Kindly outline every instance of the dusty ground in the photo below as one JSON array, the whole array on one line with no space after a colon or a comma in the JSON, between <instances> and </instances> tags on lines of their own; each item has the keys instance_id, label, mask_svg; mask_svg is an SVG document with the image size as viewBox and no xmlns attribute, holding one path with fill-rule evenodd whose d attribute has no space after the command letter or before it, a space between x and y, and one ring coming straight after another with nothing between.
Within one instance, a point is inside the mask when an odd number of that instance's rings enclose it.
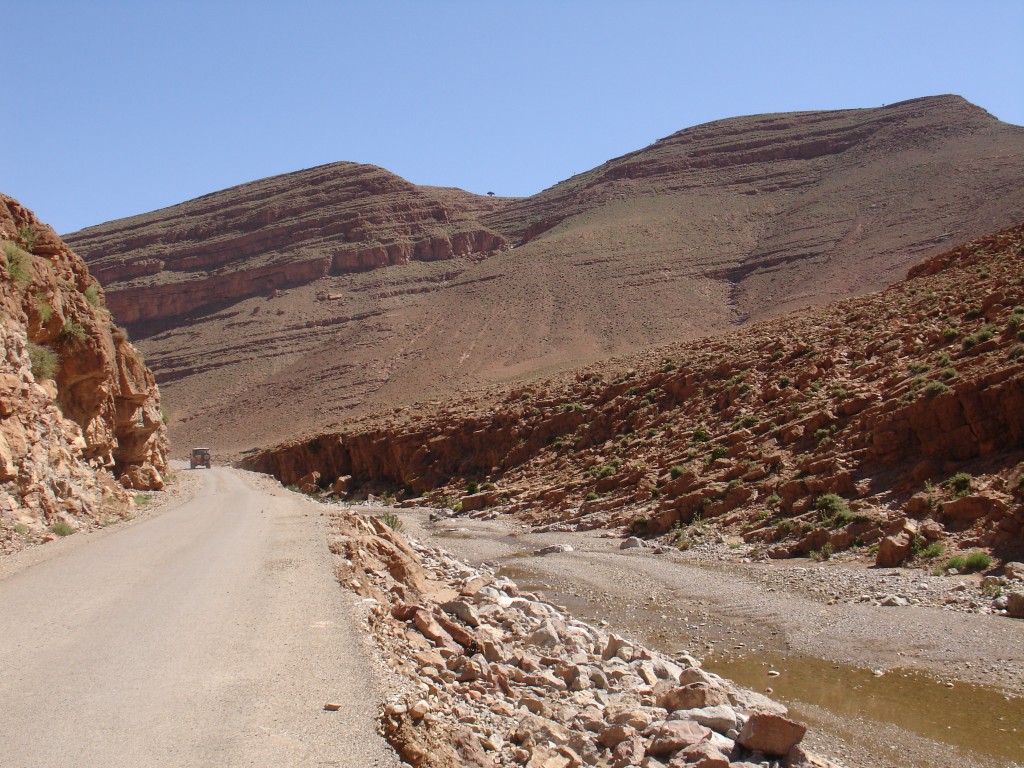
<instances>
[{"instance_id":1,"label":"dusty ground","mask_svg":"<svg viewBox=\"0 0 1024 768\"><path fill-rule=\"evenodd\" d=\"M835 591L820 586L854 580L858 587L889 594L907 578L930 585L927 591L954 590L957 579L810 562L711 564L694 556L618 550L620 540L595 534L533 534L511 528L505 522L452 519L430 525L425 513L401 512L409 533L448 549L471 563L492 563L527 588L539 589L583 618L610 624L668 652L694 651L710 669L785 701L800 716L816 725L819 751L843 758L850 766L916 768L950 765L1007 766L1024 753L1024 622L921 605L893 608L835 601ZM543 556L530 556L544 545L569 543L575 551Z\"/></svg>"}]
</instances>

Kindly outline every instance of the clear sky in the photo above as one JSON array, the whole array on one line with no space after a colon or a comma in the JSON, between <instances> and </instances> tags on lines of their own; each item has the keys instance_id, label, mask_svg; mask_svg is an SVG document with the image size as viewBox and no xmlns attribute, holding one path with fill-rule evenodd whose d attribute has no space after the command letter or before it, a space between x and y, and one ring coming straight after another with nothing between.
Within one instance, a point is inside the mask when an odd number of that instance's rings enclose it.
<instances>
[{"instance_id":1,"label":"clear sky","mask_svg":"<svg viewBox=\"0 0 1024 768\"><path fill-rule=\"evenodd\" d=\"M875 106L925 95L956 92L1007 122L1024 124L1024 0L760 0L619 0L439 0L358 2L298 0L2 0L4 85L0 129L0 190L18 198L63 233L108 220L160 208L239 183L339 160L374 163L417 183L460 187L480 194L527 195L686 127L725 117L766 112Z\"/></svg>"}]
</instances>

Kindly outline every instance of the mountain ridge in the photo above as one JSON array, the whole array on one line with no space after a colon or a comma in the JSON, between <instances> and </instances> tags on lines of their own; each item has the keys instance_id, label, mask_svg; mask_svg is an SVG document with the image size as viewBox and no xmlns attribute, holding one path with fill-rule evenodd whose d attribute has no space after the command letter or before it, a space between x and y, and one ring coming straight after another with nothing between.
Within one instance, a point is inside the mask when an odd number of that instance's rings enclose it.
<instances>
[{"instance_id":1,"label":"mountain ridge","mask_svg":"<svg viewBox=\"0 0 1024 768\"><path fill-rule=\"evenodd\" d=\"M676 340L713 335L738 325L884 287L900 279L912 265L957 243L1024 220L1024 128L1004 124L962 98L940 95L872 109L789 113L725 119L683 130L526 198L491 198L448 188L419 187L377 168L341 162L204 195L199 213L182 203L176 220L153 214L68 235L106 284L112 312L128 327L152 361L183 440L221 441L220 448L234 454L357 415L504 381L528 378ZM237 406L257 411L269 403L275 413L257 422L232 415Z\"/></svg>"}]
</instances>

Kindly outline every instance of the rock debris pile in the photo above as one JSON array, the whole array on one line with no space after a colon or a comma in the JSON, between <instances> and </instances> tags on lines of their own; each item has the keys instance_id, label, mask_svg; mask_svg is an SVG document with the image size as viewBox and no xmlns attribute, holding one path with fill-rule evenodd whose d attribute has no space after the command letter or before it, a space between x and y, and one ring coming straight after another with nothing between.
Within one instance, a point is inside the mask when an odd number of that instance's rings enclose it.
<instances>
[{"instance_id":1,"label":"rock debris pile","mask_svg":"<svg viewBox=\"0 0 1024 768\"><path fill-rule=\"evenodd\" d=\"M343 510L333 513L333 552L338 555L337 574L342 584L369 599L369 621L395 669L410 680L409 690L387 702L380 721L382 731L405 761L415 766L524 766L536 768L697 766L703 768L766 766L836 766L799 747L807 727L789 718L783 705L706 671L689 654L669 658L639 644L580 622L555 605L518 588L514 582L464 564L440 550L408 541L378 519Z\"/></svg>"}]
</instances>

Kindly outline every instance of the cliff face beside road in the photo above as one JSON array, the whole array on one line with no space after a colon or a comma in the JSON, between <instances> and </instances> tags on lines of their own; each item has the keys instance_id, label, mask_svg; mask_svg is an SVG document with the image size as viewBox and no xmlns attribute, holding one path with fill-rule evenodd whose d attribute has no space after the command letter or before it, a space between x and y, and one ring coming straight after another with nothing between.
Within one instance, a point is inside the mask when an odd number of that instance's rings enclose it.
<instances>
[{"instance_id":1,"label":"cliff face beside road","mask_svg":"<svg viewBox=\"0 0 1024 768\"><path fill-rule=\"evenodd\" d=\"M168 447L156 381L123 331L115 325L104 305L104 294L83 263L51 229L13 199L0 194L0 338L4 355L0 363L0 552L46 534L45 529L62 523L72 530L125 512L128 498L123 488L161 489Z\"/></svg>"}]
</instances>

